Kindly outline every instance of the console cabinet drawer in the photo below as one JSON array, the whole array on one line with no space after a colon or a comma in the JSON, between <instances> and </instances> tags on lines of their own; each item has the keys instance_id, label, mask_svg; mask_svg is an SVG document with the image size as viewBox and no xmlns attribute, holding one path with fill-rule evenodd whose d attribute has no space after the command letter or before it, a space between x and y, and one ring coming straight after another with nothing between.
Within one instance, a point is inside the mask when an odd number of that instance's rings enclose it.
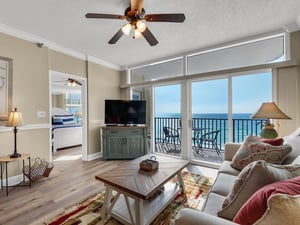
<instances>
[{"instance_id":1,"label":"console cabinet drawer","mask_svg":"<svg viewBox=\"0 0 300 225\"><path fill-rule=\"evenodd\" d=\"M101 127L102 131L103 157L104 160L111 159L133 159L146 154L146 141L147 127Z\"/></svg>"}]
</instances>

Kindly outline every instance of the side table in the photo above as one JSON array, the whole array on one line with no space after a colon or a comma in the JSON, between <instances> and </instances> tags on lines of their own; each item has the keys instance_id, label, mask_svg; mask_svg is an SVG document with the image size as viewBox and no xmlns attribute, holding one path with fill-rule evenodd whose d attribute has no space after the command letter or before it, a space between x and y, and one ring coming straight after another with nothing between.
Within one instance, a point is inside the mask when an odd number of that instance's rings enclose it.
<instances>
[{"instance_id":1,"label":"side table","mask_svg":"<svg viewBox=\"0 0 300 225\"><path fill-rule=\"evenodd\" d=\"M25 160L28 159L29 168L31 168L31 165L30 154L24 153L22 153L20 157L15 158L11 158L8 156L1 156L0 158L0 162L1 172L0 170L1 176L1 188L2 190L4 186L3 183L3 168L5 164L6 186L5 184L6 192L6 196L8 196L9 188L9 187L28 186L31 188L31 181L29 178L29 184L25 184L25 176L23 172L24 171L25 165ZM12 162L16 162L20 161L21 159L23 162L23 171L22 170L23 176L23 180L22 182L15 185L8 185L8 163ZM31 173L31 172L32 171L28 172Z\"/></svg>"}]
</instances>

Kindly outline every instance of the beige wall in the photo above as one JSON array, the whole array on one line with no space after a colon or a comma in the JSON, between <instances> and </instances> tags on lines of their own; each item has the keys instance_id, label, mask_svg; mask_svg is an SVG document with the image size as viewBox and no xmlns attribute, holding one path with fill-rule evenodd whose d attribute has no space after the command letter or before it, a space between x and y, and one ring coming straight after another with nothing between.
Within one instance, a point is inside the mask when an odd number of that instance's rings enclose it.
<instances>
[{"instance_id":1,"label":"beige wall","mask_svg":"<svg viewBox=\"0 0 300 225\"><path fill-rule=\"evenodd\" d=\"M120 72L91 62L87 63L83 60L78 59L53 50L49 50L49 62L50 70L85 77L89 79L87 79L88 111L88 135L87 154L90 155L101 151L100 136L99 131L101 126L104 122L104 99L109 98L120 98Z\"/></svg>"},{"instance_id":2,"label":"beige wall","mask_svg":"<svg viewBox=\"0 0 300 225\"><path fill-rule=\"evenodd\" d=\"M88 131L89 155L101 151L100 131L100 127L104 124L104 99L120 99L120 72L89 62L88 65L88 95L89 115L88 113L89 127Z\"/></svg>"},{"instance_id":3,"label":"beige wall","mask_svg":"<svg viewBox=\"0 0 300 225\"><path fill-rule=\"evenodd\" d=\"M49 135L49 129L28 129L31 127L49 123L49 117L48 113L49 109L49 95L48 72L49 68L48 63L48 48L39 48L33 43L29 42L0 33L0 52L1 56L13 59L13 85L12 108L17 107L19 111L21 111L23 118L24 126L19 128L17 135L17 148L18 152L26 152L39 157L48 159L50 142ZM7 155L13 153L14 137L13 133L11 128L0 127L0 155ZM38 111L44 111L48 114L43 118L37 118L36 113ZM13 170L9 170L9 174L14 174L19 172ZM2 121L0 126L3 126L6 122ZM15 169L17 170L16 166L10 165Z\"/></svg>"},{"instance_id":4,"label":"beige wall","mask_svg":"<svg viewBox=\"0 0 300 225\"><path fill-rule=\"evenodd\" d=\"M49 98L48 71L48 53L47 48L38 48L35 44L0 33L0 54L5 57L13 59L13 93L12 106L18 108L22 113L25 124L33 124L48 123L49 117L43 118L36 118L36 111L41 110L48 112L49 108Z\"/></svg>"},{"instance_id":5,"label":"beige wall","mask_svg":"<svg viewBox=\"0 0 300 225\"><path fill-rule=\"evenodd\" d=\"M279 107L288 115L293 119L291 120L281 120L274 122L278 130L279 136L284 136L289 134L296 130L300 125L300 71L299 67L300 59L300 32L296 32L291 35L291 60L295 60L299 65L285 68L281 68L276 71L278 82L278 89L277 87L278 95L278 99L277 99Z\"/></svg>"},{"instance_id":6,"label":"beige wall","mask_svg":"<svg viewBox=\"0 0 300 225\"><path fill-rule=\"evenodd\" d=\"M52 70L65 73L79 76L86 77L86 73L87 69L86 68L86 64L85 60L82 60L65 54L49 49L49 69Z\"/></svg>"},{"instance_id":7,"label":"beige wall","mask_svg":"<svg viewBox=\"0 0 300 225\"><path fill-rule=\"evenodd\" d=\"M26 41L4 34L0 33L0 54L4 57L13 59L13 89L12 106L17 107L22 113L25 126L19 128L17 136L18 145L17 146L18 152L25 152L29 153L34 157L40 157L49 160L50 152L50 120L49 115L50 111L49 106L49 70L85 77L89 77L88 86L88 117L90 121L88 124L88 154L92 154L100 151L99 123L104 120L104 110L103 106L105 98L120 98L120 72L109 68L92 63L87 64L86 61L49 49L46 47L39 48L36 44ZM13 133L11 128L4 127L6 121L0 121L0 155L8 155L13 153ZM9 171L9 177L20 173L20 166L11 164ZM46 111L46 117L39 119L36 115L36 111ZM98 121L96 127L94 121ZM86 71L90 71L89 75Z\"/></svg>"}]
</instances>

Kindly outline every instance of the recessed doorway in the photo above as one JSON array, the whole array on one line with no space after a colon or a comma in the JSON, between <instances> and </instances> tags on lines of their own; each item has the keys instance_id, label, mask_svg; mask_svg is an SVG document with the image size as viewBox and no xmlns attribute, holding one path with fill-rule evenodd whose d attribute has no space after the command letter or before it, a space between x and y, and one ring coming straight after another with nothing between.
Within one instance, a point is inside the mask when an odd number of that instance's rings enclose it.
<instances>
[{"instance_id":1,"label":"recessed doorway","mask_svg":"<svg viewBox=\"0 0 300 225\"><path fill-rule=\"evenodd\" d=\"M81 152L82 160L87 160L87 127L86 120L87 102L86 95L87 90L86 85L86 78L79 76L54 71L50 71L49 75L50 91L50 125L51 123L50 132L50 161L52 161L53 155L60 151L60 155L67 149L75 147L81 147Z\"/></svg>"}]
</instances>

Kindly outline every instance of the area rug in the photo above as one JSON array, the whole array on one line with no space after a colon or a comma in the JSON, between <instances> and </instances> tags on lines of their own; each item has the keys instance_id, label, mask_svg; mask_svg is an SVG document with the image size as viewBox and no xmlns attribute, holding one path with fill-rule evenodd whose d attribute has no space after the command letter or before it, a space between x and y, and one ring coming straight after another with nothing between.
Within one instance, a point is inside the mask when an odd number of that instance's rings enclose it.
<instances>
[{"instance_id":1,"label":"area rug","mask_svg":"<svg viewBox=\"0 0 300 225\"><path fill-rule=\"evenodd\" d=\"M187 207L193 208L201 210L206 198L209 191L213 182L213 179L208 177L198 175L187 172L183 172L183 178L185 186L186 194L179 192L175 198L159 215L151 224L154 225L169 225L173 224L176 215L180 209ZM62 214L59 215L53 219L49 222L43 223L49 225L121 225L118 221L112 218L107 221L102 220L101 215L101 209L103 204L104 198L104 191L98 194L71 208Z\"/></svg>"}]
</instances>

